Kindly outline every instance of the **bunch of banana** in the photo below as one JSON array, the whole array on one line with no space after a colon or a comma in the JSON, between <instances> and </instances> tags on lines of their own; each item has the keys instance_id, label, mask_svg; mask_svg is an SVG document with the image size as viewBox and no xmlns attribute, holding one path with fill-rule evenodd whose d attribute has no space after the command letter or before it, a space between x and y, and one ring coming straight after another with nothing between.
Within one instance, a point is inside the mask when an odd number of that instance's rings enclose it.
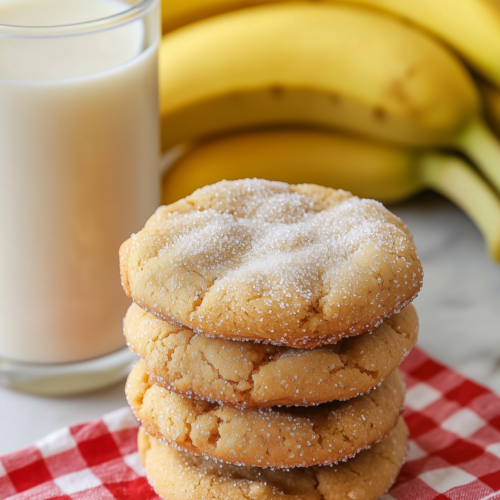
<instances>
[{"instance_id":1,"label":"bunch of banana","mask_svg":"<svg viewBox=\"0 0 500 500\"><path fill-rule=\"evenodd\" d=\"M482 98L466 66L446 46L417 27L381 10L331 1L271 2L260 0L169 0L164 9L164 19L171 21L160 49L160 98L163 152L183 143L193 143L224 134L273 127L301 127L301 132L266 132L228 137L201 145L177 163L164 182L182 197L179 186L189 185L190 176L198 176L195 187L224 178L255 176L298 182L316 182L350 190L357 194L391 202L430 186L452 198L466 210L484 232L492 255L500 261L499 242L500 223L498 195L464 161L428 152L433 148L457 149L472 159L495 188L500 192L500 144L483 121ZM445 0L353 0L349 3L368 4L389 10L433 31L451 45L492 82L500 81L500 6L495 12L487 0L461 0L446 25ZM385 146L333 134L338 130L390 144ZM470 23L488 17L484 29L471 28ZM466 196L468 178L477 196ZM487 205L494 215L479 214ZM467 20L469 24L460 32L456 27ZM358 164L360 174L354 178L354 166ZM166 202L173 196L165 191ZM370 159L366 152L375 149ZM472 30L476 36L465 36Z\"/></svg>"}]
</instances>

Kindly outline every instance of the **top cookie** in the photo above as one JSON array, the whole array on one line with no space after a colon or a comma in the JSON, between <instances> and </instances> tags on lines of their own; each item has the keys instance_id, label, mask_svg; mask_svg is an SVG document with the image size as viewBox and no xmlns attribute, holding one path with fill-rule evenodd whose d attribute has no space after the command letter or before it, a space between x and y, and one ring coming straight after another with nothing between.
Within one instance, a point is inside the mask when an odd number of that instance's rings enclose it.
<instances>
[{"instance_id":1,"label":"top cookie","mask_svg":"<svg viewBox=\"0 0 500 500\"><path fill-rule=\"evenodd\" d=\"M161 318L183 325L207 336L252 340L294 347L313 347L371 330L413 300L421 287L422 270L411 235L403 223L376 201L356 198L347 192L314 185L297 185L254 179L224 181L195 191L192 195L169 206L160 207L142 230L124 243L120 250L122 286L137 304Z\"/></svg>"}]
</instances>

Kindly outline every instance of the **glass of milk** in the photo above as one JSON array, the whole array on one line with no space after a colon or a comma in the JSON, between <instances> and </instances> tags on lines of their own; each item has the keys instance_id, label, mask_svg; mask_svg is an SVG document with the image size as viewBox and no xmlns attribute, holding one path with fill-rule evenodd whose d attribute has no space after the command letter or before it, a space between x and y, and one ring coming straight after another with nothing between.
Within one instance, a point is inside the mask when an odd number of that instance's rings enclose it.
<instances>
[{"instance_id":1,"label":"glass of milk","mask_svg":"<svg viewBox=\"0 0 500 500\"><path fill-rule=\"evenodd\" d=\"M122 319L129 303L120 286L118 266L118 246L142 225L159 204L159 154L157 60L160 26L157 0L0 0L0 384L42 394L69 394L103 387L122 378L129 369L132 355L126 350L122 333Z\"/></svg>"}]
</instances>

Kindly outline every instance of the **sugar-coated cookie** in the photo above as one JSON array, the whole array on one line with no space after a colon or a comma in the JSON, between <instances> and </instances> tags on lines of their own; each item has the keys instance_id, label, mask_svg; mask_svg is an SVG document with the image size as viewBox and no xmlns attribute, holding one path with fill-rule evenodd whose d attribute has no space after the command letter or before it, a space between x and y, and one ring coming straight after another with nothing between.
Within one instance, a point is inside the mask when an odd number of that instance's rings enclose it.
<instances>
[{"instance_id":1,"label":"sugar-coated cookie","mask_svg":"<svg viewBox=\"0 0 500 500\"><path fill-rule=\"evenodd\" d=\"M186 398L150 383L144 364L139 360L129 376L126 389L127 398L135 414L150 435L181 450L239 465L278 468L301 467L330 464L348 458L381 439L392 429L402 411L404 402L404 385L397 370L387 378L381 386L369 393L347 401L327 403L312 407L273 408L263 409L238 409Z\"/></svg>"},{"instance_id":2,"label":"sugar-coated cookie","mask_svg":"<svg viewBox=\"0 0 500 500\"><path fill-rule=\"evenodd\" d=\"M382 441L363 451L349 461L331 466L317 466L287 470L272 470L255 467L251 468L219 463L170 448L151 437L141 428L138 437L138 449L149 481L160 496L166 500L240 500L244 499L261 500L375 500L388 490L393 483L403 463L406 454L407 432L403 419L400 417L397 424Z\"/></svg>"},{"instance_id":3,"label":"sugar-coated cookie","mask_svg":"<svg viewBox=\"0 0 500 500\"><path fill-rule=\"evenodd\" d=\"M254 179L224 181L195 191L192 195L169 206L160 207L142 230L124 243L120 250L122 286L137 304L165 320L187 326L196 332L215 337L245 339L295 347L313 347L371 330L412 301L421 287L422 271L411 234L400 220L376 201L356 198L347 192L314 185L297 185Z\"/></svg>"},{"instance_id":4,"label":"sugar-coated cookie","mask_svg":"<svg viewBox=\"0 0 500 500\"><path fill-rule=\"evenodd\" d=\"M416 342L418 333L418 318L413 305L407 306L402 312L387 319L373 332L343 339L335 344L309 349L298 349L222 339L212 339L195 333L190 329L173 325L159 319L134 304L129 309L124 321L124 331L129 347L144 359L151 381L184 396L242 408L294 405L307 406L334 400L351 398L364 393L375 387L397 368Z\"/></svg>"}]
</instances>

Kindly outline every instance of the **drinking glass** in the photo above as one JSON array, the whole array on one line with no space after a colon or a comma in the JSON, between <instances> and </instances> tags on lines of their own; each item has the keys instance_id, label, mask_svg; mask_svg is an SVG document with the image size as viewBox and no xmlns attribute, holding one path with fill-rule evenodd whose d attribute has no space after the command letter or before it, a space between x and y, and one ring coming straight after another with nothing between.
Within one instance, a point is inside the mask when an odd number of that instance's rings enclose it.
<instances>
[{"instance_id":1,"label":"drinking glass","mask_svg":"<svg viewBox=\"0 0 500 500\"><path fill-rule=\"evenodd\" d=\"M118 268L118 245L141 227L159 203L159 132L157 74L157 55L160 33L158 0L0 0L0 384L41 394L66 394L92 390L112 383L125 376L134 357L126 350L122 329L122 319L129 302L121 289Z\"/></svg>"}]
</instances>

